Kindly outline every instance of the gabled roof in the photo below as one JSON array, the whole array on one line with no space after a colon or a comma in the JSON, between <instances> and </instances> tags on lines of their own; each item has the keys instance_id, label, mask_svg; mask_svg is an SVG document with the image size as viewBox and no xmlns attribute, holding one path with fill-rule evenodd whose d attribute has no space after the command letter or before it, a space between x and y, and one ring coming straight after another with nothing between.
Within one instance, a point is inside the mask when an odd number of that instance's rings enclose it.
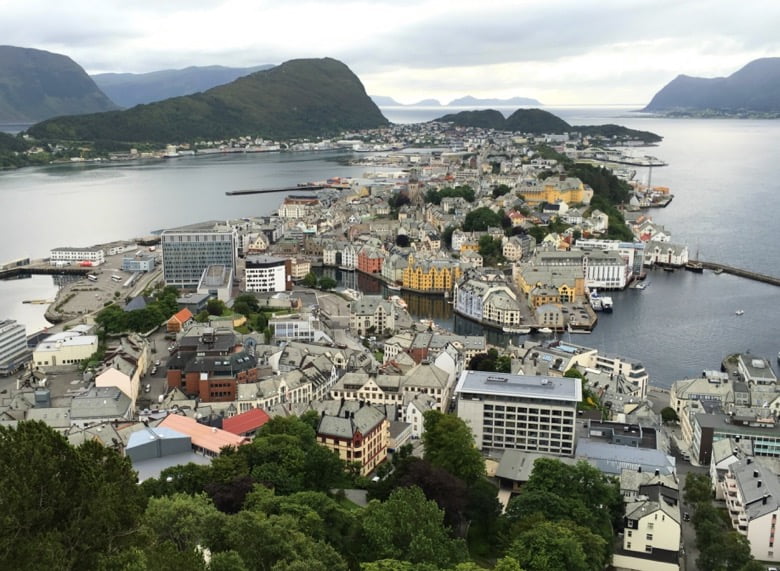
<instances>
[{"instance_id":1,"label":"gabled roof","mask_svg":"<svg viewBox=\"0 0 780 571\"><path fill-rule=\"evenodd\" d=\"M230 417L223 420L223 430L238 435L243 435L256 430L263 426L271 418L263 409L255 408L235 416Z\"/></svg>"},{"instance_id":2,"label":"gabled roof","mask_svg":"<svg viewBox=\"0 0 780 571\"><path fill-rule=\"evenodd\" d=\"M174 320L180 323L184 323L188 321L194 317L192 313L188 308L184 308L172 316L168 321Z\"/></svg>"}]
</instances>

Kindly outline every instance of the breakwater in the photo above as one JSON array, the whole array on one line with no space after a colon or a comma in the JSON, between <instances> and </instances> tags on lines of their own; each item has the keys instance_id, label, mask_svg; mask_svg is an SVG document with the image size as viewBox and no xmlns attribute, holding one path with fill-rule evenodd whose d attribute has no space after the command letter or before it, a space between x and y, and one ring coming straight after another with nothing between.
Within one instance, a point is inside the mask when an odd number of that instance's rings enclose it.
<instances>
[{"instance_id":1,"label":"breakwater","mask_svg":"<svg viewBox=\"0 0 780 571\"><path fill-rule=\"evenodd\" d=\"M776 286L780 286L780 277L776 277L726 265L715 262L699 261L703 268L711 270L725 273Z\"/></svg>"}]
</instances>

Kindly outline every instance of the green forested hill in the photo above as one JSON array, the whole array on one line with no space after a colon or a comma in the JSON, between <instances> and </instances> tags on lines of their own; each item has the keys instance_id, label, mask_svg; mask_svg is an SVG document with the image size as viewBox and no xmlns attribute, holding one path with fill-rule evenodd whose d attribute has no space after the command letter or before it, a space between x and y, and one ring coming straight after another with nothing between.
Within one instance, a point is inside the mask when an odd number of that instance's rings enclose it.
<instances>
[{"instance_id":1,"label":"green forested hill","mask_svg":"<svg viewBox=\"0 0 780 571\"><path fill-rule=\"evenodd\" d=\"M117 107L105 96L84 70L69 57L40 50L10 46L0 46L0 123L27 123L63 115L71 115L111 110Z\"/></svg>"},{"instance_id":2,"label":"green forested hill","mask_svg":"<svg viewBox=\"0 0 780 571\"><path fill-rule=\"evenodd\" d=\"M205 92L135 107L129 110L53 119L34 125L27 133L37 138L66 140L174 143L202 139L219 139L245 135L284 139L334 134L342 131L377 127L389 123L367 94L360 80L342 63L333 58L292 60L271 69L254 73Z\"/></svg>"},{"instance_id":3,"label":"green forested hill","mask_svg":"<svg viewBox=\"0 0 780 571\"><path fill-rule=\"evenodd\" d=\"M438 122L448 122L460 126L485 128L489 128L499 130L503 130L505 125L505 117L497 110L488 109L484 110L463 111L458 113L445 115L435 120Z\"/></svg>"}]
</instances>

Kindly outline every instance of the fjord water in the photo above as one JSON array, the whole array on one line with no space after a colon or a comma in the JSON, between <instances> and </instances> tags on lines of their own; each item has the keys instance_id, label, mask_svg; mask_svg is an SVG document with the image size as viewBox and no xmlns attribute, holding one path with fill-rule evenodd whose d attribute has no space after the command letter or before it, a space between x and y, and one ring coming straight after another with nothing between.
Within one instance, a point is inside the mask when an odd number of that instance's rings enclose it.
<instances>
[{"instance_id":1,"label":"fjord water","mask_svg":"<svg viewBox=\"0 0 780 571\"><path fill-rule=\"evenodd\" d=\"M345 166L346 153L274 153L270 154L226 155L140 163L35 167L0 174L0 201L5 239L0 244L0 262L24 256L43 257L55 246L82 246L145 235L155 230L201 221L268 214L275 210L284 195L274 194L226 197L227 190L289 186L334 176L361 176L366 168ZM780 179L776 153L780 145L780 122L767 120L660 119L631 112L632 107L614 108L569 107L549 110L573 125L615 123L657 133L665 138L658 146L633 151L662 158L670 166L652 169L652 184L669 186L676 197L668 208L649 211L649 215L671 231L675 242L685 243L704 260L718 261L772 275L780 275L780 243L776 231L780 209ZM592 335L572 335L570 341L644 361L654 384L667 387L674 379L699 375L702 369L719 368L720 360L729 353L749 350L774 362L780 347L780 288L726 275L652 272L647 289L612 292L616 312L603 316ZM0 284L0 318L18 318L31 332L43 327L43 306L21 307L21 299L50 298L56 289L50 277L37 277ZM418 318L430 317L463 333L482 330L466 320L452 318L451 307L441 299L408 296L409 306ZM395 108L382 110L391 121L401 123L430 120L452 110ZM637 178L647 181L647 169L638 169ZM19 282L35 284L34 294ZM490 333L491 341L504 341Z\"/></svg>"}]
</instances>

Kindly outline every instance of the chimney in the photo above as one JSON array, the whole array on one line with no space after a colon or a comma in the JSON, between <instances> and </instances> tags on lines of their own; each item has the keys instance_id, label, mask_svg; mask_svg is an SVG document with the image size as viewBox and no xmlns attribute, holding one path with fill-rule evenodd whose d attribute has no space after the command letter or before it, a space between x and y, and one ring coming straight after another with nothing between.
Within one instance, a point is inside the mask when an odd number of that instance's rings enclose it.
<instances>
[{"instance_id":1,"label":"chimney","mask_svg":"<svg viewBox=\"0 0 780 571\"><path fill-rule=\"evenodd\" d=\"M762 486L762 481L760 480L758 480L757 484L757 488L761 488Z\"/></svg>"},{"instance_id":2,"label":"chimney","mask_svg":"<svg viewBox=\"0 0 780 571\"><path fill-rule=\"evenodd\" d=\"M656 477L660 476L660 470L658 469L655 470L655 475Z\"/></svg>"},{"instance_id":3,"label":"chimney","mask_svg":"<svg viewBox=\"0 0 780 571\"><path fill-rule=\"evenodd\" d=\"M752 463L752 459L748 457L746 460L746 464L748 465Z\"/></svg>"},{"instance_id":4,"label":"chimney","mask_svg":"<svg viewBox=\"0 0 780 571\"><path fill-rule=\"evenodd\" d=\"M753 476L754 478L758 478L759 474L758 470L754 470L753 472Z\"/></svg>"},{"instance_id":5,"label":"chimney","mask_svg":"<svg viewBox=\"0 0 780 571\"><path fill-rule=\"evenodd\" d=\"M767 504L768 494L764 494L763 498L762 499L762 504L765 505Z\"/></svg>"}]
</instances>

